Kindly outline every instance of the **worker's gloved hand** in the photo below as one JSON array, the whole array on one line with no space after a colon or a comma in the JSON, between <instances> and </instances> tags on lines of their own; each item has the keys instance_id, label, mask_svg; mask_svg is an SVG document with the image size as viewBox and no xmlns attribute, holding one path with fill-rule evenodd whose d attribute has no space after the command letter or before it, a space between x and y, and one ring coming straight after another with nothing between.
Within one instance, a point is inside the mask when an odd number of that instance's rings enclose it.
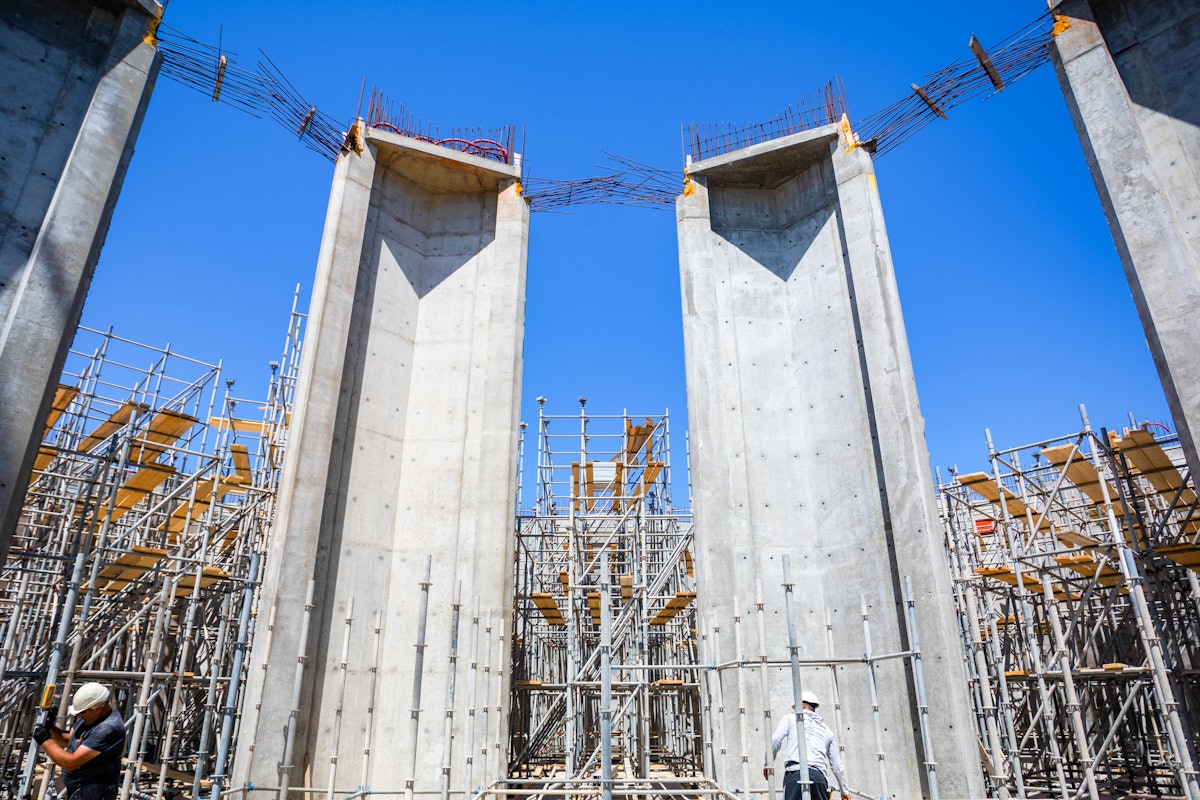
<instances>
[{"instance_id":1,"label":"worker's gloved hand","mask_svg":"<svg viewBox=\"0 0 1200 800\"><path fill-rule=\"evenodd\" d=\"M49 728L45 725L39 725L34 730L32 735L39 746L43 745L48 740L52 738L52 735Z\"/></svg>"}]
</instances>

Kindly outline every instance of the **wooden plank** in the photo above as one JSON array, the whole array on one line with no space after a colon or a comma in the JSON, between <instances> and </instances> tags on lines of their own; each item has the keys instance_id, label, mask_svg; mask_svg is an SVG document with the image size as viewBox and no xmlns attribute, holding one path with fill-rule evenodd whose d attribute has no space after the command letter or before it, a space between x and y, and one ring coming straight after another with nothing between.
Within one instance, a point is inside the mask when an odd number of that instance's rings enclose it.
<instances>
[{"instance_id":1,"label":"wooden plank","mask_svg":"<svg viewBox=\"0 0 1200 800\"><path fill-rule=\"evenodd\" d=\"M98 576L97 586L100 592L110 594L121 590L141 578L170 552L163 549L134 545L127 552L123 553L113 562L105 566ZM199 588L204 589L229 577L228 573L216 567L206 566L202 571ZM196 583L196 576L194 570L182 574L176 586L176 596L181 596L191 592Z\"/></svg>"},{"instance_id":2,"label":"wooden plank","mask_svg":"<svg viewBox=\"0 0 1200 800\"><path fill-rule=\"evenodd\" d=\"M983 577L996 579L1016 588L1017 584L1016 572L1006 567L980 567L973 571ZM1043 592L1041 580L1027 573L1022 572L1022 585L1028 590L1039 594ZM1069 596L1059 587L1052 585L1052 593L1055 598L1061 600ZM1075 593L1070 593L1069 598L1078 599L1079 595Z\"/></svg>"},{"instance_id":3,"label":"wooden plank","mask_svg":"<svg viewBox=\"0 0 1200 800\"><path fill-rule=\"evenodd\" d=\"M252 483L251 465L248 446L236 443L230 446L231 457L233 462L235 474L243 478L244 484L248 485Z\"/></svg>"},{"instance_id":4,"label":"wooden plank","mask_svg":"<svg viewBox=\"0 0 1200 800\"><path fill-rule=\"evenodd\" d=\"M90 434L79 444L79 451L88 452L107 439L115 432L130 421L135 414L141 414L146 412L150 409L146 404L127 400Z\"/></svg>"},{"instance_id":5,"label":"wooden plank","mask_svg":"<svg viewBox=\"0 0 1200 800\"><path fill-rule=\"evenodd\" d=\"M1058 530L1055 534L1059 541L1070 547L1085 547L1092 548L1101 546L1102 542L1085 534L1071 530Z\"/></svg>"},{"instance_id":6,"label":"wooden plank","mask_svg":"<svg viewBox=\"0 0 1200 800\"><path fill-rule=\"evenodd\" d=\"M1162 449L1149 431L1139 429L1129 432L1126 436L1115 439L1114 445L1127 459L1150 483L1159 494L1171 500L1184 484L1183 477L1172 461ZM1193 505L1197 500L1197 495L1191 488L1184 488L1178 501L1183 505Z\"/></svg>"},{"instance_id":7,"label":"wooden plank","mask_svg":"<svg viewBox=\"0 0 1200 800\"><path fill-rule=\"evenodd\" d=\"M1123 576L1111 566L1102 563L1089 554L1066 554L1052 557L1054 561L1088 579L1094 578L1099 571L1100 576L1097 582L1100 586L1111 587L1123 582Z\"/></svg>"},{"instance_id":8,"label":"wooden plank","mask_svg":"<svg viewBox=\"0 0 1200 800\"><path fill-rule=\"evenodd\" d=\"M1056 447L1046 448L1041 451L1044 458L1061 470L1065 469L1066 478L1096 504L1102 504L1104 500L1104 488L1107 488L1109 500L1114 503L1114 510L1119 517L1121 513L1119 500L1120 494L1108 483L1102 489L1100 476L1088 459L1071 444Z\"/></svg>"},{"instance_id":9,"label":"wooden plank","mask_svg":"<svg viewBox=\"0 0 1200 800\"><path fill-rule=\"evenodd\" d=\"M44 430L49 432L79 392L78 387L60 384L57 387L50 411L47 418Z\"/></svg>"},{"instance_id":10,"label":"wooden plank","mask_svg":"<svg viewBox=\"0 0 1200 800\"><path fill-rule=\"evenodd\" d=\"M1153 551L1195 572L1200 572L1200 546L1185 542L1171 545L1155 546Z\"/></svg>"},{"instance_id":11,"label":"wooden plank","mask_svg":"<svg viewBox=\"0 0 1200 800\"><path fill-rule=\"evenodd\" d=\"M158 530L166 530L174 535L182 532L190 519L198 518L206 511L214 500L219 502L232 491L242 486L243 480L239 475L221 476L215 483L212 479L205 479L196 484L194 501L186 498L178 504L165 522L159 525Z\"/></svg>"},{"instance_id":12,"label":"wooden plank","mask_svg":"<svg viewBox=\"0 0 1200 800\"><path fill-rule=\"evenodd\" d=\"M167 464L151 464L140 469L119 489L109 518L110 522L114 522L126 514L151 492L177 471Z\"/></svg>"},{"instance_id":13,"label":"wooden plank","mask_svg":"<svg viewBox=\"0 0 1200 800\"><path fill-rule=\"evenodd\" d=\"M992 84L998 91L1002 91L1005 87L1005 83L994 66L990 58L976 37L972 34L969 44L969 48L976 57Z\"/></svg>"},{"instance_id":14,"label":"wooden plank","mask_svg":"<svg viewBox=\"0 0 1200 800\"><path fill-rule=\"evenodd\" d=\"M921 87L914 83L910 84L913 91L928 107L932 111L938 116L944 120L949 119L944 112L930 97Z\"/></svg>"},{"instance_id":15,"label":"wooden plank","mask_svg":"<svg viewBox=\"0 0 1200 800\"><path fill-rule=\"evenodd\" d=\"M979 472L958 476L958 482L977 493L994 505L1000 506L1002 494L1010 517L1019 519L1023 521L1025 518L1026 506L1022 500L1005 487L999 486L991 476L985 473Z\"/></svg>"},{"instance_id":16,"label":"wooden plank","mask_svg":"<svg viewBox=\"0 0 1200 800\"><path fill-rule=\"evenodd\" d=\"M533 593L530 597L535 607L543 616L550 625L557 626L565 626L566 622L559 608L555 598L551 593Z\"/></svg>"},{"instance_id":17,"label":"wooden plank","mask_svg":"<svg viewBox=\"0 0 1200 800\"><path fill-rule=\"evenodd\" d=\"M175 442L185 433L199 422L196 418L179 411L165 409L158 412L151 421L147 431L136 438L130 452L130 459L145 464L156 459L165 452L167 447Z\"/></svg>"},{"instance_id":18,"label":"wooden plank","mask_svg":"<svg viewBox=\"0 0 1200 800\"><path fill-rule=\"evenodd\" d=\"M34 467L34 473L43 472L57 454L58 450L54 447L40 444L38 454L35 458Z\"/></svg>"},{"instance_id":19,"label":"wooden plank","mask_svg":"<svg viewBox=\"0 0 1200 800\"><path fill-rule=\"evenodd\" d=\"M631 420L626 420L626 445L625 449L626 459L631 463L636 463L639 453L648 442L655 426L652 419L647 418L645 425L638 426L633 424Z\"/></svg>"},{"instance_id":20,"label":"wooden plank","mask_svg":"<svg viewBox=\"0 0 1200 800\"><path fill-rule=\"evenodd\" d=\"M693 602L696 596L696 592L677 592L675 596L669 599L662 609L649 621L648 625L664 625L668 622L680 612Z\"/></svg>"},{"instance_id":21,"label":"wooden plank","mask_svg":"<svg viewBox=\"0 0 1200 800\"><path fill-rule=\"evenodd\" d=\"M598 628L601 623L600 594L597 590L592 592L588 592L586 596L592 622L594 626Z\"/></svg>"},{"instance_id":22,"label":"wooden plank","mask_svg":"<svg viewBox=\"0 0 1200 800\"><path fill-rule=\"evenodd\" d=\"M579 462L572 462L571 471L572 478L571 481L571 491L574 504L574 509L577 514L581 511L580 484L580 467Z\"/></svg>"},{"instance_id":23,"label":"wooden plank","mask_svg":"<svg viewBox=\"0 0 1200 800\"><path fill-rule=\"evenodd\" d=\"M230 429L237 432L264 435L266 431L266 424L260 420L256 420L211 416L208 421L209 426L220 431Z\"/></svg>"}]
</instances>

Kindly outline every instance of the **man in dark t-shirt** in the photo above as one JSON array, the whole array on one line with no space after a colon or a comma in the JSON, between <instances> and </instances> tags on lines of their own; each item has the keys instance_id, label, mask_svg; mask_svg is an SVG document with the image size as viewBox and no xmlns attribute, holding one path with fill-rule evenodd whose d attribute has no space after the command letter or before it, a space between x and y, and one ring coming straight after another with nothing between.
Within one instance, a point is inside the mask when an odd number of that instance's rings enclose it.
<instances>
[{"instance_id":1,"label":"man in dark t-shirt","mask_svg":"<svg viewBox=\"0 0 1200 800\"><path fill-rule=\"evenodd\" d=\"M75 717L75 723L69 734L51 725L38 727L34 732L34 737L53 762L62 768L69 800L115 800L120 786L121 762L125 740L124 723L120 715L110 704L108 688L96 683L86 683L75 692L69 710Z\"/></svg>"}]
</instances>

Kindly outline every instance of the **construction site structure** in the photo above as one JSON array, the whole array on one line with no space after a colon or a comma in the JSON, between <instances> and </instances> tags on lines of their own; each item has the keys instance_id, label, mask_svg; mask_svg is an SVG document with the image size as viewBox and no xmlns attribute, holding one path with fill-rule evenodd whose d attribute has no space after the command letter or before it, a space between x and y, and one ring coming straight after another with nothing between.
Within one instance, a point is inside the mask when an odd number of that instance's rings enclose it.
<instances>
[{"instance_id":1,"label":"construction site structure","mask_svg":"<svg viewBox=\"0 0 1200 800\"><path fill-rule=\"evenodd\" d=\"M549 416L540 397L535 464L527 469L535 495L532 506L518 511L516 537L509 777L494 788L497 795L514 792L560 796L695 794L715 791L715 784L705 779L703 704L693 602L696 596L690 513L673 505L668 416L589 415L583 402L577 415Z\"/></svg>"},{"instance_id":2,"label":"construction site structure","mask_svg":"<svg viewBox=\"0 0 1200 800\"><path fill-rule=\"evenodd\" d=\"M850 749L846 766L855 783L873 796L979 797L982 791L961 658L957 654L950 580L944 569L933 482L872 160L843 121L692 163L677 208L696 548L699 629L713 640L759 604L763 587L782 580L793 586L794 616L775 603L763 618L769 659L860 659L863 651L857 637L864 608L871 614L870 639L879 652L910 655L839 673L816 675L803 686L827 697L838 691L861 699L841 709L841 739L879 733L878 751L890 753L885 776L869 748ZM770 712L783 713L800 703L786 683L770 687L750 684L739 697L751 741L770 737ZM735 750L715 759L713 777L748 792L765 789ZM742 658L732 637L721 635L715 661L735 663ZM924 684L939 686L940 703L928 704Z\"/></svg>"},{"instance_id":3,"label":"construction site structure","mask_svg":"<svg viewBox=\"0 0 1200 800\"><path fill-rule=\"evenodd\" d=\"M0 564L7 552L42 439L41 429L55 399L57 378L64 365L162 57L144 39L163 11L153 0L12 0L0 6L0 74L6 75L0 106L5 131L0 140L0 410Z\"/></svg>"},{"instance_id":4,"label":"construction site structure","mask_svg":"<svg viewBox=\"0 0 1200 800\"><path fill-rule=\"evenodd\" d=\"M294 307L282 355L272 365L266 401L237 399L218 365L81 327L61 375L9 556L0 576L0 797L56 797L54 768L30 737L36 723L64 723L73 689L90 680L112 687L113 704L128 723L123 797L220 796L232 753L248 646L254 635L254 598L267 548L298 365L297 358L304 318Z\"/></svg>"},{"instance_id":5,"label":"construction site structure","mask_svg":"<svg viewBox=\"0 0 1200 800\"><path fill-rule=\"evenodd\" d=\"M497 759L507 735L508 632L512 613L513 529L529 210L519 191L519 166L358 124L336 165L272 538L274 557L266 563L261 602L266 629L254 641L233 784L252 794L371 791L413 793L465 791L465 776L480 764L448 759L441 742L481 737L490 760ZM477 684L466 685L468 665L459 653L480 625L501 639L478 640L487 657ZM472 701L489 705L486 726L473 715Z\"/></svg>"},{"instance_id":6,"label":"construction site structure","mask_svg":"<svg viewBox=\"0 0 1200 800\"><path fill-rule=\"evenodd\" d=\"M950 476L939 488L976 724L992 796L1087 798L1131 797L1200 798L1197 778L1200 708L1200 505L1178 436L1153 425L1094 431L1083 413L1082 431L1011 448L996 448L988 433L989 470Z\"/></svg>"},{"instance_id":7,"label":"construction site structure","mask_svg":"<svg viewBox=\"0 0 1200 800\"><path fill-rule=\"evenodd\" d=\"M1200 6L1190 0L1056 0L1050 4L1057 18L1051 49L1058 77L1094 180L1183 447L1193 470L1200 470L1200 352L1196 347L1195 310L1200 303L1200 231L1194 221L1200 214L1200 94L1195 77L1200 70Z\"/></svg>"}]
</instances>

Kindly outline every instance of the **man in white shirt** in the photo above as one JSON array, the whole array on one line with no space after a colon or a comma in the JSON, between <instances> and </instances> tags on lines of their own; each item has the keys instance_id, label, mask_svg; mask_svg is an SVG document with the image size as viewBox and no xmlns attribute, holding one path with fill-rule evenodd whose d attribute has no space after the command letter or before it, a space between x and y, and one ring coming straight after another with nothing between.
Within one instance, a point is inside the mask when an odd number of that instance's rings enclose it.
<instances>
[{"instance_id":1,"label":"man in white shirt","mask_svg":"<svg viewBox=\"0 0 1200 800\"><path fill-rule=\"evenodd\" d=\"M806 747L805 752L811 791L809 800L828 800L830 772L837 778L842 800L851 800L848 783L832 733L816 710L819 704L814 693L806 691L801 694ZM772 750L769 761L764 763L764 778L770 780L767 764L774 761L784 741L788 741L785 757L784 800L804 800L802 795L801 766L796 715L787 713L779 723L772 738Z\"/></svg>"}]
</instances>

